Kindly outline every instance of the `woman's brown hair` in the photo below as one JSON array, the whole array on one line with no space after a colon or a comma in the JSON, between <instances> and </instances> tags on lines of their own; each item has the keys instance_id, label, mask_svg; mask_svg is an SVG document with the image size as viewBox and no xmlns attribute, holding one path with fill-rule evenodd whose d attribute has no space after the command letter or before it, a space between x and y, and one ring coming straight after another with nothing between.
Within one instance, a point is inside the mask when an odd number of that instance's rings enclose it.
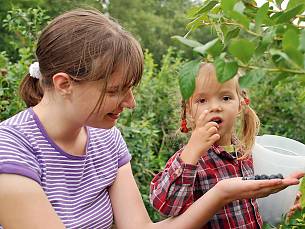
<instances>
[{"instance_id":1,"label":"woman's brown hair","mask_svg":"<svg viewBox=\"0 0 305 229\"><path fill-rule=\"evenodd\" d=\"M107 83L113 72L120 71L125 77L124 87L131 87L137 85L141 78L143 70L143 54L139 43L126 31L117 23L108 17L96 10L88 9L77 9L65 13L52 20L42 32L38 40L36 52L36 57L40 67L41 79L36 79L27 74L21 83L20 88L20 95L28 107L36 105L41 99L45 90L53 87L53 75L60 72L67 73L75 82L88 81L103 80L103 89L107 88ZM101 94L100 102L102 102L104 94Z\"/></svg>"}]
</instances>

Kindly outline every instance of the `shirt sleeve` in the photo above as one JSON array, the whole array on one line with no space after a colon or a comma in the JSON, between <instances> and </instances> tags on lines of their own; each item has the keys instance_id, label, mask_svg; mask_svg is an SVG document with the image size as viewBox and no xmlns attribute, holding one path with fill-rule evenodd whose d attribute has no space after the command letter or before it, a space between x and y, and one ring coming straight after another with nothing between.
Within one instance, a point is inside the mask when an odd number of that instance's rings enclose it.
<instances>
[{"instance_id":1,"label":"shirt sleeve","mask_svg":"<svg viewBox=\"0 0 305 229\"><path fill-rule=\"evenodd\" d=\"M40 177L41 171L38 160L36 157L33 149L25 137L20 133L17 130L6 127L8 128L0 128L0 174L15 174L27 177L32 179L40 183Z\"/></svg>"},{"instance_id":2,"label":"shirt sleeve","mask_svg":"<svg viewBox=\"0 0 305 229\"><path fill-rule=\"evenodd\" d=\"M184 163L180 157L182 149L174 155L169 160L166 165L164 170L156 175L153 179L150 186L150 201L152 205L157 211L166 216L175 216L180 214L184 212L194 201L193 193L197 167L198 166Z\"/></svg>"},{"instance_id":3,"label":"shirt sleeve","mask_svg":"<svg viewBox=\"0 0 305 229\"><path fill-rule=\"evenodd\" d=\"M125 141L122 136L121 132L115 126L114 128L116 139L118 151L118 167L120 167L128 163L131 159L132 158L130 153L129 152L127 145Z\"/></svg>"}]
</instances>

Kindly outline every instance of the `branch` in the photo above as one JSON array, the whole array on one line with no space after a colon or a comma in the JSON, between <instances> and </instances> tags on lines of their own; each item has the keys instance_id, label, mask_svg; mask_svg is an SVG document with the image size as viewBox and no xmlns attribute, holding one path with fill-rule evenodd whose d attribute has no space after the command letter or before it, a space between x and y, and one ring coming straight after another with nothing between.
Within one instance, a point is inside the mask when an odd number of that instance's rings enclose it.
<instances>
[{"instance_id":1,"label":"branch","mask_svg":"<svg viewBox=\"0 0 305 229\"><path fill-rule=\"evenodd\" d=\"M242 24L234 22L230 22L226 21L222 24L229 25L233 25L241 27L243 30L250 34L258 37L262 37L262 35L254 32L250 30L245 28ZM203 22L203 25L211 26L214 24L207 22Z\"/></svg>"},{"instance_id":2,"label":"branch","mask_svg":"<svg viewBox=\"0 0 305 229\"><path fill-rule=\"evenodd\" d=\"M250 65L246 65L239 63L239 66L243 68L250 69L262 69L269 72L285 72L297 74L305 74L305 71L298 70L294 69L280 68L269 68L257 66Z\"/></svg>"}]
</instances>

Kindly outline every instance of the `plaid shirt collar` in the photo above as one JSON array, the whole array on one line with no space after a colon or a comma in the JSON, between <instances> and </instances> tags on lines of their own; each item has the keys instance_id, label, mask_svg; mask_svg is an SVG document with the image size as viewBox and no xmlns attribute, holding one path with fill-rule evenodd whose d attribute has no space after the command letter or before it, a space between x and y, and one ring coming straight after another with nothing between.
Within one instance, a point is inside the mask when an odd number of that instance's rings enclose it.
<instances>
[{"instance_id":1,"label":"plaid shirt collar","mask_svg":"<svg viewBox=\"0 0 305 229\"><path fill-rule=\"evenodd\" d=\"M221 157L223 157L227 159L230 159L234 160L241 156L239 152L237 152L236 147L235 145L222 146L216 145L215 144L209 149Z\"/></svg>"}]
</instances>

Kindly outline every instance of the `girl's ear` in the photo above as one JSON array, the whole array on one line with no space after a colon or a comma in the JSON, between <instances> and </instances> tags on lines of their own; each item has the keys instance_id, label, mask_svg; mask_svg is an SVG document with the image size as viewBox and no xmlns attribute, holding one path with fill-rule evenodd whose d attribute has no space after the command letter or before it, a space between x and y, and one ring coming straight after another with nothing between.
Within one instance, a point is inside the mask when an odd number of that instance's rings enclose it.
<instances>
[{"instance_id":1,"label":"girl's ear","mask_svg":"<svg viewBox=\"0 0 305 229\"><path fill-rule=\"evenodd\" d=\"M243 109L243 104L241 98L239 103L237 116L238 118L241 114Z\"/></svg>"},{"instance_id":2,"label":"girl's ear","mask_svg":"<svg viewBox=\"0 0 305 229\"><path fill-rule=\"evenodd\" d=\"M68 74L64 73L57 73L52 77L53 81L53 84L56 91L60 93L59 94L64 96L67 95L71 94L72 90L72 81Z\"/></svg>"}]
</instances>

